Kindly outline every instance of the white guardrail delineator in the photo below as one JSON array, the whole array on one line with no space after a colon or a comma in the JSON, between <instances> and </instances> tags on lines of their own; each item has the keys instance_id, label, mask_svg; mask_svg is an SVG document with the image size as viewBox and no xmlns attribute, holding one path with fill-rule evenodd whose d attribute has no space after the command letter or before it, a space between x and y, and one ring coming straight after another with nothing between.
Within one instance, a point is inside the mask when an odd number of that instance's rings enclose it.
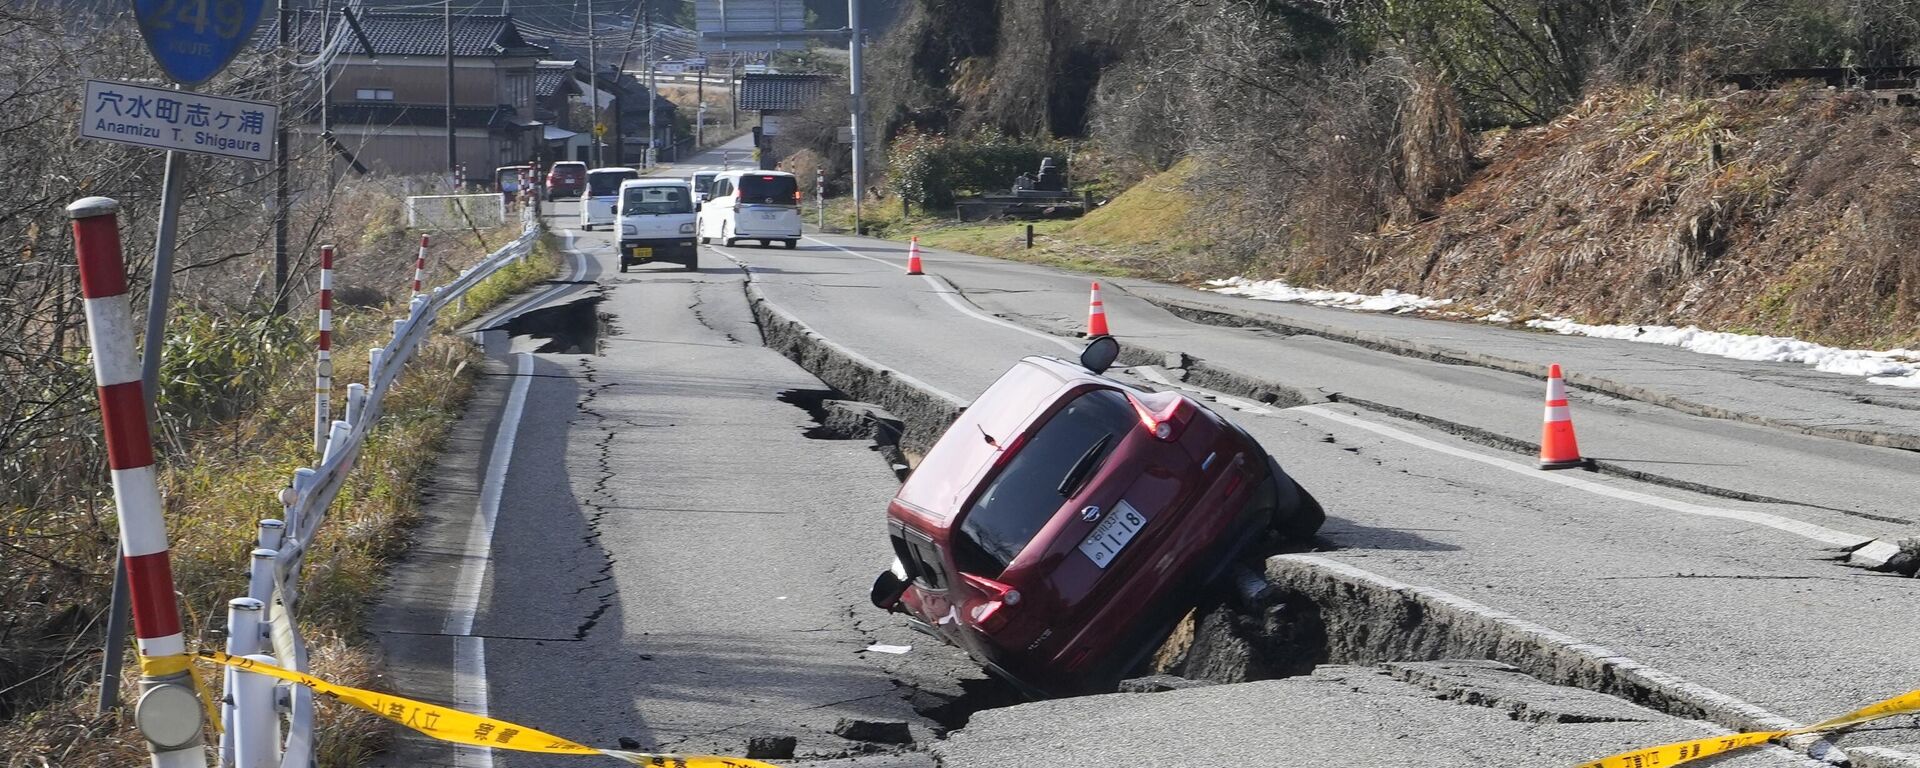
<instances>
[{"instance_id":1,"label":"white guardrail delineator","mask_svg":"<svg viewBox=\"0 0 1920 768\"><path fill-rule=\"evenodd\" d=\"M383 400L442 311L495 271L528 255L540 233L530 206L524 209L522 234L446 285L410 297L407 317L395 322L391 341L371 353L367 383L348 385L344 419L321 423L330 413L316 409L315 443L322 451L316 466L298 469L280 496L283 518L261 521L246 597L236 598L230 606L228 653L254 656L302 672L310 672L306 646L297 626L302 568L305 556L382 413ZM225 674L226 702L221 715L228 734L221 740L220 768L308 768L313 764L315 745L313 696L306 687L274 684L270 678L231 670ZM330 331L330 317L323 316L323 328Z\"/></svg>"}]
</instances>

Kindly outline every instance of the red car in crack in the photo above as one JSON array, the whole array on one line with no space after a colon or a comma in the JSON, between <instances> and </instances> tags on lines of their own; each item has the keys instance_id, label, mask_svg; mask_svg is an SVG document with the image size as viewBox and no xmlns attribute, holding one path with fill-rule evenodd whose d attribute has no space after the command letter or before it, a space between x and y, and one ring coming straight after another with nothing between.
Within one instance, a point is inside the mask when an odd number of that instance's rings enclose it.
<instances>
[{"instance_id":1,"label":"red car in crack","mask_svg":"<svg viewBox=\"0 0 1920 768\"><path fill-rule=\"evenodd\" d=\"M1031 697L1072 695L1110 690L1158 647L1179 617L1199 600L1203 589L1225 579L1237 557L1270 527L1288 539L1310 539L1325 518L1320 506L1247 433L1192 399L1175 392L1148 392L1101 375L1118 358L1118 342L1102 336L1090 343L1079 364L1049 357L1026 357L980 395L937 441L888 506L888 527L896 562L873 585L872 600L881 609L906 612L916 627L968 652L975 660Z\"/></svg>"}]
</instances>

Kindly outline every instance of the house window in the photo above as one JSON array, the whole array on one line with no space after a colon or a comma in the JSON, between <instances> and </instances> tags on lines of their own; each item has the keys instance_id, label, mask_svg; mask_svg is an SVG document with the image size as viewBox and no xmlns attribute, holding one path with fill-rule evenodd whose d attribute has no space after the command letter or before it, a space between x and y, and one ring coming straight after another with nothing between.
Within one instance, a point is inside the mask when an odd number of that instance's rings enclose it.
<instances>
[{"instance_id":1,"label":"house window","mask_svg":"<svg viewBox=\"0 0 1920 768\"><path fill-rule=\"evenodd\" d=\"M531 99L531 77L523 75L517 75L509 77L510 104L518 108L524 108L528 106Z\"/></svg>"},{"instance_id":2,"label":"house window","mask_svg":"<svg viewBox=\"0 0 1920 768\"><path fill-rule=\"evenodd\" d=\"M394 92L390 89L373 89L364 88L355 90L355 99L362 101L393 101L395 98Z\"/></svg>"}]
</instances>

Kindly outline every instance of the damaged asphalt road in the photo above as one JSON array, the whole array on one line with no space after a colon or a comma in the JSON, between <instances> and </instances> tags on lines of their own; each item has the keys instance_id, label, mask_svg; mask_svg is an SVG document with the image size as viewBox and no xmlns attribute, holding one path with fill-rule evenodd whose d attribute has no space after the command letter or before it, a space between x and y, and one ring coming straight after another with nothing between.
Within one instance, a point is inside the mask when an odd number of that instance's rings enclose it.
<instances>
[{"instance_id":1,"label":"damaged asphalt road","mask_svg":"<svg viewBox=\"0 0 1920 768\"><path fill-rule=\"evenodd\" d=\"M431 516L376 623L389 651L396 689L474 707L476 682L459 667L474 644L484 648L484 703L489 714L597 745L664 752L746 754L752 740L770 756L880 767L932 765L923 747L952 722L952 705L980 675L963 657L865 608L871 574L891 556L875 515L896 487L898 454L878 450L871 439L836 439L861 419L834 418L833 391L762 344L735 268L718 266L696 273L646 268L621 276L604 269L613 252L604 233L581 233L572 242L598 274L490 327L486 344L496 357L433 485ZM501 413L521 353L532 356L471 637L450 638L439 615L473 529L474 506L503 429ZM579 758L457 751L407 737L389 765L578 766ZM867 652L872 644L914 645L906 656ZM876 726L892 735L905 728L907 743L861 733Z\"/></svg>"},{"instance_id":2,"label":"damaged asphalt road","mask_svg":"<svg viewBox=\"0 0 1920 768\"><path fill-rule=\"evenodd\" d=\"M1235 415L1329 506L1320 552L1269 561L1270 603L1208 612L1161 667L1188 677L1232 681L1298 675L1249 685L1198 686L1173 678L1134 684L1140 692L1023 705L959 654L866 604L871 576L890 558L880 520L900 469L965 402L1019 353L1063 354L1058 338L967 315L962 299L834 249L709 249L753 264L754 279L719 257L692 274L668 266L611 274L611 238L597 232L575 240L585 268L486 338L494 362L433 487L433 515L377 624L389 643L395 689L471 707L593 744L644 750L764 755L782 764L870 766L1082 764L1406 765L1410 754L1431 765L1571 763L1660 740L1708 735L1747 714L1705 709L1606 660L1557 655L1563 648L1460 608L1468 600L1527 617L1788 716L1810 719L1874 699L1890 681L1845 674L1855 664L1901 672L1902 614L1877 608L1903 599L1902 585L1833 563L1834 554L1774 531L1553 489L1353 426L1354 409L1247 403ZM451 573L471 562L475 510L504 433L515 436L471 633L455 638L439 615ZM456 753L409 740L391 765L578 765L577 759ZM1398 593L1362 578L1330 579L1338 567L1365 569L1452 592ZM1860 626L1841 631L1803 606L1815 588ZM1741 756L1726 765L1802 765L1805 760L1776 749ZM1512 665L1418 667L1399 662L1493 657ZM1761 623L1789 631L1793 642L1715 628ZM502 418L518 390L524 409L511 428ZM904 655L867 651L874 644L912 646ZM1909 741L1903 733L1878 733L1879 744ZM1724 600L1735 588L1754 605Z\"/></svg>"}]
</instances>

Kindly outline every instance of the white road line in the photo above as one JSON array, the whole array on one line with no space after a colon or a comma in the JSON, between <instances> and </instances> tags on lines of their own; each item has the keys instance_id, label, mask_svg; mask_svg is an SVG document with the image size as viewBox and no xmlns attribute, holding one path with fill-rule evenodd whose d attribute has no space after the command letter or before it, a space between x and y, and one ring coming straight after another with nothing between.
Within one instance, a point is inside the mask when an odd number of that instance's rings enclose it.
<instances>
[{"instance_id":1,"label":"white road line","mask_svg":"<svg viewBox=\"0 0 1920 768\"><path fill-rule=\"evenodd\" d=\"M486 669L483 637L469 636L451 638L454 644L454 682L453 693L454 705L461 710L483 716L489 716L489 690L486 678ZM454 751L454 765L458 768L493 768L493 749L457 745Z\"/></svg>"},{"instance_id":2,"label":"white road line","mask_svg":"<svg viewBox=\"0 0 1920 768\"><path fill-rule=\"evenodd\" d=\"M490 715L484 638L472 634L491 554L491 544L520 423L531 384L534 359L530 353L518 353L516 372L501 418L486 467L479 501L462 552L461 568L453 587L450 609L442 628L443 634L450 635L453 645L453 675L452 698L459 709L483 716ZM493 768L493 749L455 746L453 764L459 768ZM509 319L575 286L563 283L494 315L499 319ZM563 229L571 272L570 283L584 278L587 270L585 255L575 247L575 232Z\"/></svg>"},{"instance_id":3,"label":"white road line","mask_svg":"<svg viewBox=\"0 0 1920 768\"><path fill-rule=\"evenodd\" d=\"M499 506L519 424L532 378L533 355L519 352L516 373L493 443L493 448L485 472L474 524L470 526L464 550L461 570L455 583L452 605L442 631L450 635L467 635L471 633L488 564Z\"/></svg>"},{"instance_id":4,"label":"white road line","mask_svg":"<svg viewBox=\"0 0 1920 768\"><path fill-rule=\"evenodd\" d=\"M959 290L950 283L933 275L921 276L948 305L972 318L1045 340L1058 345L1069 352L1077 354L1082 350L1078 343L1004 320L984 313L961 299ZM897 269L904 270L904 266L876 257L864 254L808 235L806 240Z\"/></svg>"},{"instance_id":5,"label":"white road line","mask_svg":"<svg viewBox=\"0 0 1920 768\"><path fill-rule=\"evenodd\" d=\"M1288 409L1293 412L1307 413L1381 435L1407 444L1515 473L1537 480L1556 484L1590 493L1691 515L1737 520L1773 528L1837 547L1854 548L1873 541L1873 537L1849 533L1764 512L1707 506L1669 499L1616 487L1560 472L1541 471L1531 466L1451 446L1388 426L1372 422L1319 405L1312 405Z\"/></svg>"},{"instance_id":6,"label":"white road line","mask_svg":"<svg viewBox=\"0 0 1920 768\"><path fill-rule=\"evenodd\" d=\"M484 646L484 639L472 633L487 570L500 502L532 376L533 356L520 352L514 382L504 408L485 472L480 499L463 549L461 569L455 582L448 615L443 626L443 633L451 636L454 644L454 696L463 709L482 716L489 715ZM455 752L456 766L486 768L493 764L492 750L460 747Z\"/></svg>"}]
</instances>

